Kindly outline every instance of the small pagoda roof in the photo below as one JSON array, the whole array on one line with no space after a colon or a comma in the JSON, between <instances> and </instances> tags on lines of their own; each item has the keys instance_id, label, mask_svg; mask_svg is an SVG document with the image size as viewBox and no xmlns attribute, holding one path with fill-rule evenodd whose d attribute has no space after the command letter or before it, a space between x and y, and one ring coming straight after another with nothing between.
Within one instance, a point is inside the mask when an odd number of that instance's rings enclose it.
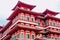
<instances>
[{"instance_id":1,"label":"small pagoda roof","mask_svg":"<svg viewBox=\"0 0 60 40\"><path fill-rule=\"evenodd\" d=\"M46 9L43 13L43 14L47 15L45 14L50 14L55 16L60 13L56 12Z\"/></svg>"},{"instance_id":2,"label":"small pagoda roof","mask_svg":"<svg viewBox=\"0 0 60 40\"><path fill-rule=\"evenodd\" d=\"M11 10L15 10L17 6L20 7L22 6L23 7L29 8L31 10L35 7L37 6L27 4L20 1L18 1L17 5Z\"/></svg>"},{"instance_id":3,"label":"small pagoda roof","mask_svg":"<svg viewBox=\"0 0 60 40\"><path fill-rule=\"evenodd\" d=\"M51 16L47 15L43 17L36 16L39 18L44 19L52 19L58 21L60 21L60 18L58 18L54 16Z\"/></svg>"}]
</instances>

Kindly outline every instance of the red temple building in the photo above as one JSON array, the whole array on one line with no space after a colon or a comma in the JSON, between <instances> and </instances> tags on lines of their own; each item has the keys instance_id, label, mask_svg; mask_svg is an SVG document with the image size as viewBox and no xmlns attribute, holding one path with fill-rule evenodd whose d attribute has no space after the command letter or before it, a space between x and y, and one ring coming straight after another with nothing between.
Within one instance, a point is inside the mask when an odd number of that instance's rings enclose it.
<instances>
[{"instance_id":1,"label":"red temple building","mask_svg":"<svg viewBox=\"0 0 60 40\"><path fill-rule=\"evenodd\" d=\"M0 29L0 40L60 40L60 18L56 18L55 16L60 13L56 12L54 12L47 9L42 13L33 12L32 9L36 7L37 6L27 4L22 2L18 1L17 5L12 9L13 13L9 16L7 20L9 20L9 22L5 25L6 26L2 28L1 26Z\"/></svg>"}]
</instances>

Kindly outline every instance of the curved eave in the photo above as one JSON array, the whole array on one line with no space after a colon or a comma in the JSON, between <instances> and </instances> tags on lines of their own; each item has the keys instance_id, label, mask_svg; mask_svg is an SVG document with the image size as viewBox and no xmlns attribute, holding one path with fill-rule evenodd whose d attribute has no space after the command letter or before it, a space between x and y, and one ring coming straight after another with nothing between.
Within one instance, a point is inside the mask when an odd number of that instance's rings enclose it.
<instances>
[{"instance_id":1,"label":"curved eave","mask_svg":"<svg viewBox=\"0 0 60 40\"><path fill-rule=\"evenodd\" d=\"M38 17L37 15L37 18L46 19L52 19L58 21L60 21L60 18L59 18L52 16L47 15L43 17Z\"/></svg>"},{"instance_id":2,"label":"curved eave","mask_svg":"<svg viewBox=\"0 0 60 40\"><path fill-rule=\"evenodd\" d=\"M52 17L53 16L48 16L45 18L56 20L60 21L60 18Z\"/></svg>"},{"instance_id":3,"label":"curved eave","mask_svg":"<svg viewBox=\"0 0 60 40\"><path fill-rule=\"evenodd\" d=\"M35 6L36 8L36 6L24 3L20 1L18 1L17 5L11 10L15 10L18 5L18 7L23 6L31 9L29 10L32 10Z\"/></svg>"},{"instance_id":4,"label":"curved eave","mask_svg":"<svg viewBox=\"0 0 60 40\"><path fill-rule=\"evenodd\" d=\"M9 40L9 39L11 36L12 35L8 35L2 39L0 40Z\"/></svg>"},{"instance_id":5,"label":"curved eave","mask_svg":"<svg viewBox=\"0 0 60 40\"><path fill-rule=\"evenodd\" d=\"M0 26L0 29L4 27Z\"/></svg>"},{"instance_id":6,"label":"curved eave","mask_svg":"<svg viewBox=\"0 0 60 40\"><path fill-rule=\"evenodd\" d=\"M11 21L7 23L5 27L2 28L1 32L3 32L8 28L9 28L12 22Z\"/></svg>"},{"instance_id":7,"label":"curved eave","mask_svg":"<svg viewBox=\"0 0 60 40\"><path fill-rule=\"evenodd\" d=\"M18 27L15 26L15 27L10 30L8 34L9 36L9 34L12 35L16 30L17 32Z\"/></svg>"},{"instance_id":8,"label":"curved eave","mask_svg":"<svg viewBox=\"0 0 60 40\"><path fill-rule=\"evenodd\" d=\"M55 15L59 14L59 12L55 12L47 9L42 13L46 15L47 14L51 14L55 16Z\"/></svg>"},{"instance_id":9,"label":"curved eave","mask_svg":"<svg viewBox=\"0 0 60 40\"><path fill-rule=\"evenodd\" d=\"M35 15L36 16L45 16L41 13L40 13L29 11L23 10L18 7L16 8L18 9L14 10L14 11L7 19L7 20L11 20L15 18L16 16L17 14L18 16L18 13L22 12Z\"/></svg>"}]
</instances>

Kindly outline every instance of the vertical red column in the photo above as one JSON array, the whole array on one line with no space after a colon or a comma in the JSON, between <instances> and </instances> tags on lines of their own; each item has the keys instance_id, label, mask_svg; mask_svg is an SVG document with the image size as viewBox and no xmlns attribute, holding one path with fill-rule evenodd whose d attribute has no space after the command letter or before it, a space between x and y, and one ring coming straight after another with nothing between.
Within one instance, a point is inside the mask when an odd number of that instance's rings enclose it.
<instances>
[{"instance_id":1,"label":"vertical red column","mask_svg":"<svg viewBox=\"0 0 60 40\"><path fill-rule=\"evenodd\" d=\"M26 31L24 31L24 40L26 40Z\"/></svg>"},{"instance_id":2,"label":"vertical red column","mask_svg":"<svg viewBox=\"0 0 60 40\"><path fill-rule=\"evenodd\" d=\"M31 36L30 34L31 40L34 40L35 39L36 35L34 31L31 31ZM34 39L33 38L34 35Z\"/></svg>"},{"instance_id":3,"label":"vertical red column","mask_svg":"<svg viewBox=\"0 0 60 40\"><path fill-rule=\"evenodd\" d=\"M22 29L20 33L20 39L23 40L24 40L24 30Z\"/></svg>"},{"instance_id":4,"label":"vertical red column","mask_svg":"<svg viewBox=\"0 0 60 40\"><path fill-rule=\"evenodd\" d=\"M53 34L50 34L50 37L53 38L54 37Z\"/></svg>"}]
</instances>

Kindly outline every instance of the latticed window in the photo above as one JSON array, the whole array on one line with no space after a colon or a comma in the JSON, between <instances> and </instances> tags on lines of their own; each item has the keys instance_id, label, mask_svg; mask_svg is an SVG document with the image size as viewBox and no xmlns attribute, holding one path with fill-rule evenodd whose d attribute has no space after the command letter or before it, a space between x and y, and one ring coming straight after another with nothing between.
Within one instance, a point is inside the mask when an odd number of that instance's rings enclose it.
<instances>
[{"instance_id":1,"label":"latticed window","mask_svg":"<svg viewBox=\"0 0 60 40\"><path fill-rule=\"evenodd\" d=\"M11 38L13 39L11 40L16 40L16 36L15 36Z\"/></svg>"},{"instance_id":2,"label":"latticed window","mask_svg":"<svg viewBox=\"0 0 60 40\"><path fill-rule=\"evenodd\" d=\"M55 38L55 40L58 40L58 38Z\"/></svg>"},{"instance_id":3,"label":"latticed window","mask_svg":"<svg viewBox=\"0 0 60 40\"><path fill-rule=\"evenodd\" d=\"M48 21L45 21L45 25L48 26Z\"/></svg>"},{"instance_id":4,"label":"latticed window","mask_svg":"<svg viewBox=\"0 0 60 40\"><path fill-rule=\"evenodd\" d=\"M26 40L29 40L30 39L30 35L28 34L26 34Z\"/></svg>"},{"instance_id":5,"label":"latticed window","mask_svg":"<svg viewBox=\"0 0 60 40\"><path fill-rule=\"evenodd\" d=\"M21 19L24 19L24 13L22 13L19 15Z\"/></svg>"},{"instance_id":6,"label":"latticed window","mask_svg":"<svg viewBox=\"0 0 60 40\"><path fill-rule=\"evenodd\" d=\"M56 26L56 23L54 21L53 25Z\"/></svg>"},{"instance_id":7,"label":"latticed window","mask_svg":"<svg viewBox=\"0 0 60 40\"><path fill-rule=\"evenodd\" d=\"M24 8L24 10L28 10L28 8Z\"/></svg>"},{"instance_id":8,"label":"latticed window","mask_svg":"<svg viewBox=\"0 0 60 40\"><path fill-rule=\"evenodd\" d=\"M30 35L28 33L27 36L28 40L30 37Z\"/></svg>"},{"instance_id":9,"label":"latticed window","mask_svg":"<svg viewBox=\"0 0 60 40\"><path fill-rule=\"evenodd\" d=\"M24 19L24 16L21 16L21 19Z\"/></svg>"},{"instance_id":10,"label":"latticed window","mask_svg":"<svg viewBox=\"0 0 60 40\"><path fill-rule=\"evenodd\" d=\"M20 38L20 34L17 34L16 37L18 40Z\"/></svg>"},{"instance_id":11,"label":"latticed window","mask_svg":"<svg viewBox=\"0 0 60 40\"><path fill-rule=\"evenodd\" d=\"M18 34L14 36L13 35L12 40L19 40L20 36L20 34Z\"/></svg>"},{"instance_id":12,"label":"latticed window","mask_svg":"<svg viewBox=\"0 0 60 40\"><path fill-rule=\"evenodd\" d=\"M34 22L34 18L32 18L32 22Z\"/></svg>"},{"instance_id":13,"label":"latticed window","mask_svg":"<svg viewBox=\"0 0 60 40\"><path fill-rule=\"evenodd\" d=\"M52 22L50 22L51 27L52 26Z\"/></svg>"},{"instance_id":14,"label":"latticed window","mask_svg":"<svg viewBox=\"0 0 60 40\"><path fill-rule=\"evenodd\" d=\"M24 33L21 33L21 40L24 40Z\"/></svg>"},{"instance_id":15,"label":"latticed window","mask_svg":"<svg viewBox=\"0 0 60 40\"><path fill-rule=\"evenodd\" d=\"M34 39L34 35L32 35L32 39Z\"/></svg>"},{"instance_id":16,"label":"latticed window","mask_svg":"<svg viewBox=\"0 0 60 40\"><path fill-rule=\"evenodd\" d=\"M40 26L40 22L38 22L38 26Z\"/></svg>"},{"instance_id":17,"label":"latticed window","mask_svg":"<svg viewBox=\"0 0 60 40\"><path fill-rule=\"evenodd\" d=\"M27 15L27 19L29 22L29 17Z\"/></svg>"},{"instance_id":18,"label":"latticed window","mask_svg":"<svg viewBox=\"0 0 60 40\"><path fill-rule=\"evenodd\" d=\"M38 19L38 26L40 26L40 19Z\"/></svg>"}]
</instances>

